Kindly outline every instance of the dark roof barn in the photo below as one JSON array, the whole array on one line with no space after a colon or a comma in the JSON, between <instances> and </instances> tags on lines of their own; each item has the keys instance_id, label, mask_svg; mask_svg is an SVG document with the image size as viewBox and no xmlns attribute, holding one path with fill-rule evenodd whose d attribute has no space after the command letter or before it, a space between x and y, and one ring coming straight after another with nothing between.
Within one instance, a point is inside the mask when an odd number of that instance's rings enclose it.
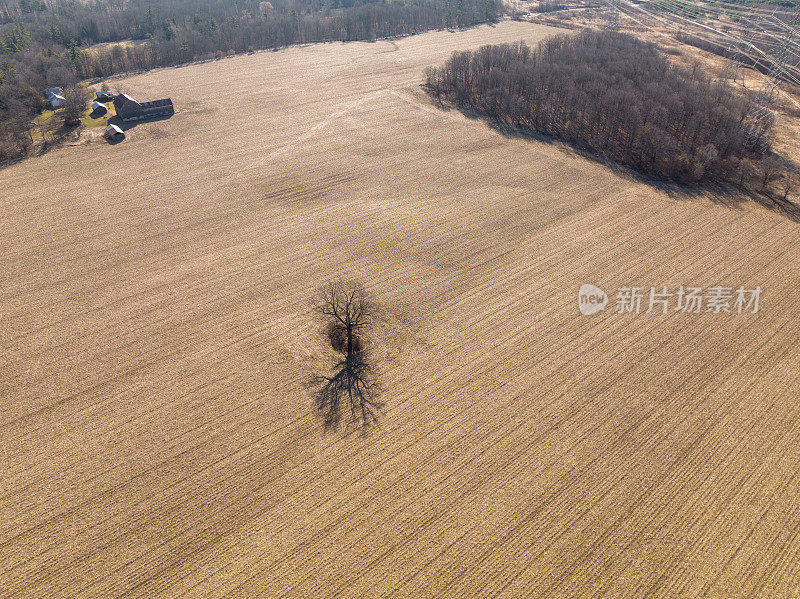
<instances>
[{"instance_id":1,"label":"dark roof barn","mask_svg":"<svg viewBox=\"0 0 800 599\"><path fill-rule=\"evenodd\" d=\"M121 93L114 98L114 105L117 116L124 121L139 120L159 116L168 116L174 114L174 108L172 102L169 98L144 102L142 103L138 102L128 95Z\"/></svg>"}]
</instances>

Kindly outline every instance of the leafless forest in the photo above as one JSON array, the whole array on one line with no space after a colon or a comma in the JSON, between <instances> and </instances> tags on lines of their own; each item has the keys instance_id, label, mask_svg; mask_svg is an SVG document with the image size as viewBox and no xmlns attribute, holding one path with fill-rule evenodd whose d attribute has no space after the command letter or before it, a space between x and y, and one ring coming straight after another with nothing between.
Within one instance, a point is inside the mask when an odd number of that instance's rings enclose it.
<instances>
[{"instance_id":1,"label":"leafless forest","mask_svg":"<svg viewBox=\"0 0 800 599\"><path fill-rule=\"evenodd\" d=\"M766 187L783 165L769 153L770 120L762 124L758 131L749 131L747 117L753 101L722 80L709 78L701 68L685 69L670 63L655 45L621 33L586 31L577 35L553 37L532 48L524 43L485 46L475 51L455 52L442 67L427 70L427 87L436 99L479 112L507 126L526 129L549 135L659 178L690 183L721 181Z\"/></svg>"}]
</instances>

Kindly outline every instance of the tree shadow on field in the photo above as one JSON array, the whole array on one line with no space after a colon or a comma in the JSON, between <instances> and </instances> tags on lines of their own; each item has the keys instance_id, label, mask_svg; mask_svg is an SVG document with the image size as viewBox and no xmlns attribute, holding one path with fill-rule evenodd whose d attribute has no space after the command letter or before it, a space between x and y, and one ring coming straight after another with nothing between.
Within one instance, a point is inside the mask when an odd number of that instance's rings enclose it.
<instances>
[{"instance_id":1,"label":"tree shadow on field","mask_svg":"<svg viewBox=\"0 0 800 599\"><path fill-rule=\"evenodd\" d=\"M337 430L343 419L347 419L345 427L346 432L357 430L364 432L370 427L377 424L383 404L377 399L380 389L368 357L364 352L351 352L342 357L334 367L332 376L322 375L313 377L309 382L309 386L316 389L314 396L316 409L322 418L326 429Z\"/></svg>"},{"instance_id":2,"label":"tree shadow on field","mask_svg":"<svg viewBox=\"0 0 800 599\"><path fill-rule=\"evenodd\" d=\"M52 150L61 148L71 141L77 141L80 135L81 127L71 127L66 125L62 122L56 127L44 132L42 141L37 147L35 155L39 157L43 156Z\"/></svg>"},{"instance_id":3,"label":"tree shadow on field","mask_svg":"<svg viewBox=\"0 0 800 599\"><path fill-rule=\"evenodd\" d=\"M724 183L710 183L699 185L682 184L664 180L646 174L568 142L535 131L507 125L471 109L444 103L435 98L429 93L434 105L443 111L456 110L470 120L479 120L485 122L488 127L506 138L533 141L548 145L571 157L579 157L608 168L619 177L647 185L666 194L670 199L685 200L709 199L712 203L732 209L740 209L748 202L753 202L796 223L800 223L800 206L789 199L767 191L759 191ZM791 170L797 170L797 165L783 156L784 164Z\"/></svg>"}]
</instances>

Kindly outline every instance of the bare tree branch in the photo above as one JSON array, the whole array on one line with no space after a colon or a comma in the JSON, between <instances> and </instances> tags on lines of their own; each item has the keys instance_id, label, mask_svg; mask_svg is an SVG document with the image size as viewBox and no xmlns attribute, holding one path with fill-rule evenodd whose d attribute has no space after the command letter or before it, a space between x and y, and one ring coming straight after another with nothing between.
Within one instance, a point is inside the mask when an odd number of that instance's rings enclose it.
<instances>
[{"instance_id":1,"label":"bare tree branch","mask_svg":"<svg viewBox=\"0 0 800 599\"><path fill-rule=\"evenodd\" d=\"M356 352L359 344L357 340L363 330L372 324L372 320L377 310L377 305L361 284L355 281L336 281L328 284L319 291L315 306L315 310L322 315L331 317L343 328L346 335L346 353Z\"/></svg>"}]
</instances>

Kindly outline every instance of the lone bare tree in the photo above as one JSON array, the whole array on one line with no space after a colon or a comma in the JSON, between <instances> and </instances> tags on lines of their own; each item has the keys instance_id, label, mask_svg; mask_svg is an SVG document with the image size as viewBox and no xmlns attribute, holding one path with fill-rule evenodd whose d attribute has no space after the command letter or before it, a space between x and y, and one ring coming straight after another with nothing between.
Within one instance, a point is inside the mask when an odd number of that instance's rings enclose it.
<instances>
[{"instance_id":1,"label":"lone bare tree","mask_svg":"<svg viewBox=\"0 0 800 599\"><path fill-rule=\"evenodd\" d=\"M769 155L761 161L761 190L762 192L766 191L772 182L780 178L783 165L783 161L775 155Z\"/></svg>"},{"instance_id":2,"label":"lone bare tree","mask_svg":"<svg viewBox=\"0 0 800 599\"><path fill-rule=\"evenodd\" d=\"M337 328L343 335L343 348L334 347L348 355L362 350L361 334L371 323L378 306L358 281L337 281L330 283L320 290L320 296L316 308L321 315L331 318L333 327L332 331L335 335ZM334 336L330 335L333 343Z\"/></svg>"},{"instance_id":3,"label":"lone bare tree","mask_svg":"<svg viewBox=\"0 0 800 599\"><path fill-rule=\"evenodd\" d=\"M785 202L789 200L789 195L797 189L800 178L796 172L790 171L784 174L781 189L783 193L782 198Z\"/></svg>"},{"instance_id":4,"label":"lone bare tree","mask_svg":"<svg viewBox=\"0 0 800 599\"><path fill-rule=\"evenodd\" d=\"M337 428L343 411L349 407L350 418L349 425L362 430L377 422L379 413L383 405L377 398L380 390L364 337L377 312L377 304L360 283L351 281L338 281L330 283L321 289L315 304L315 310L327 320L327 333L333 349L344 355L335 365L331 376L322 375L312 378L312 385L317 388L315 399L317 409L322 413L326 427Z\"/></svg>"}]
</instances>

